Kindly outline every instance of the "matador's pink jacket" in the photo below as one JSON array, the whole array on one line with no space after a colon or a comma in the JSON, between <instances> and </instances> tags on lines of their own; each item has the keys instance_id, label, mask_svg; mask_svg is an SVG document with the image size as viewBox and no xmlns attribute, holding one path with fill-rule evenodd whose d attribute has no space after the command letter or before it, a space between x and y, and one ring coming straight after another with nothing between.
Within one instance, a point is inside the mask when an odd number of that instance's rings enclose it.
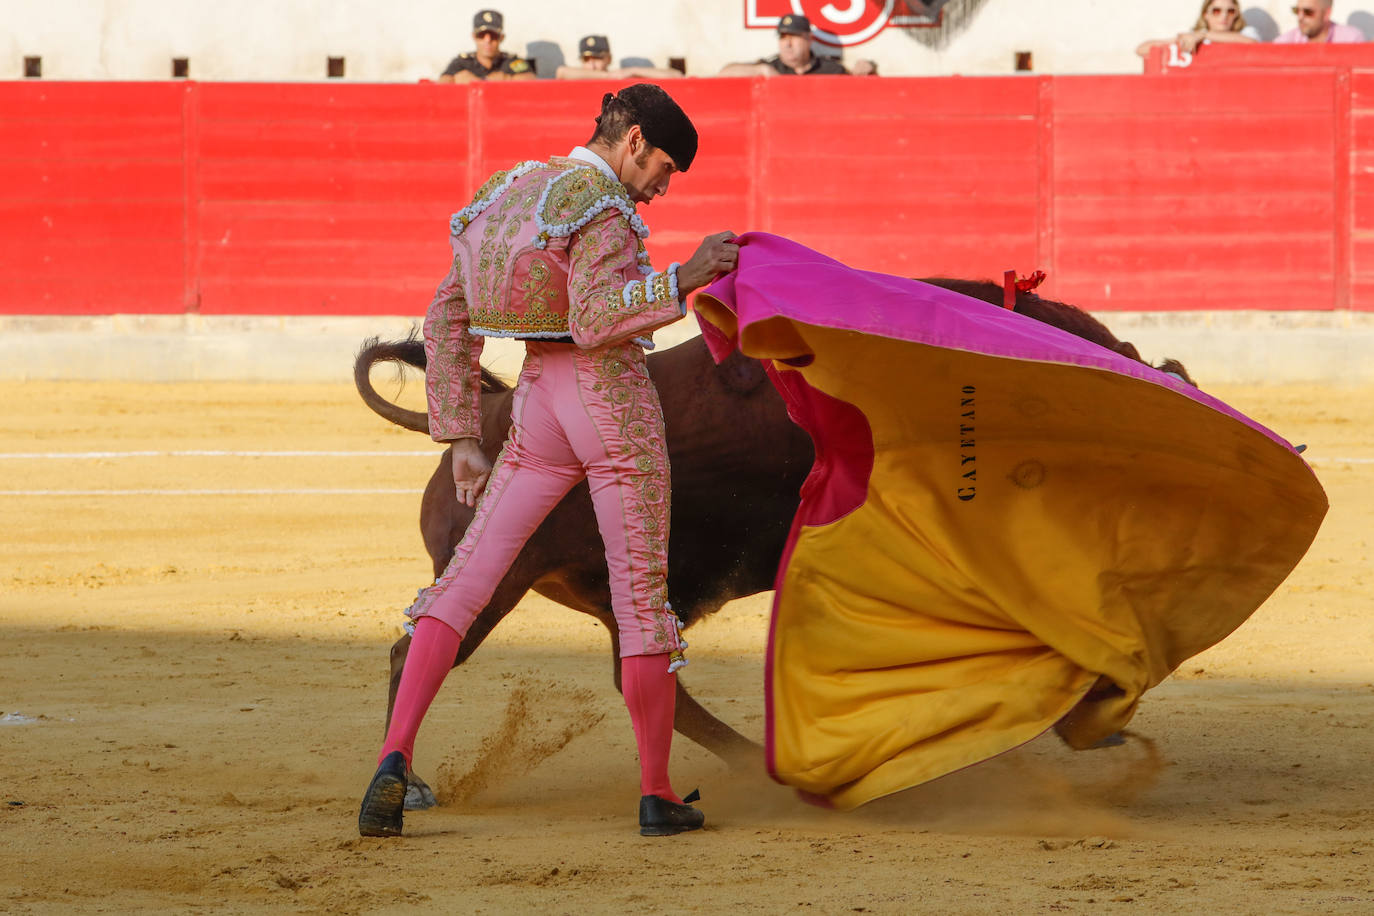
<instances>
[{"instance_id":1,"label":"matador's pink jacket","mask_svg":"<svg viewBox=\"0 0 1374 916\"><path fill-rule=\"evenodd\" d=\"M451 218L453 262L428 311L424 333L428 364L427 389L431 435L437 442L481 436L479 359L483 336L570 341L587 350L631 342L682 316L674 264L659 274L652 270L642 241L649 234L624 186L587 162L556 156L548 162L529 161L494 175L479 189L472 203Z\"/></svg>"}]
</instances>

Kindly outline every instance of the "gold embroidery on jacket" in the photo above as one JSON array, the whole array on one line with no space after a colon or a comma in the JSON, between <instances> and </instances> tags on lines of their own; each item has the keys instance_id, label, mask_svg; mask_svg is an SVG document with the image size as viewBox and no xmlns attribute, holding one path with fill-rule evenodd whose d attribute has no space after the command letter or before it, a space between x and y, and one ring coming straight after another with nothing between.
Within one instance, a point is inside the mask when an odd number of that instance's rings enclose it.
<instances>
[{"instance_id":1,"label":"gold embroidery on jacket","mask_svg":"<svg viewBox=\"0 0 1374 916\"><path fill-rule=\"evenodd\" d=\"M453 293L444 300L432 319L430 335L437 344L432 364L425 377L435 400L437 418L444 433L456 437L466 435L480 435L479 391L473 383L471 361L474 342L470 334L459 332L454 340L453 328L457 315L464 308L465 282L461 260L455 256L453 263Z\"/></svg>"},{"instance_id":2,"label":"gold embroidery on jacket","mask_svg":"<svg viewBox=\"0 0 1374 916\"><path fill-rule=\"evenodd\" d=\"M550 312L549 305L559 298L559 290L552 285L553 272L542 259L536 258L531 260L528 266L528 275L521 285L524 296L524 313L528 324L548 324L543 318L550 318L555 322L561 323L562 330L566 330L566 315L559 316Z\"/></svg>"},{"instance_id":3,"label":"gold embroidery on jacket","mask_svg":"<svg viewBox=\"0 0 1374 916\"><path fill-rule=\"evenodd\" d=\"M516 336L567 334L567 314L554 308L561 291L556 285L555 274L548 262L535 256L536 249L529 245L514 247L522 230L532 219L547 172L537 169L528 177L521 178L486 210L477 255L477 275L474 279L474 301L470 303L471 327L482 330L512 333ZM520 289L513 288L523 261L532 257L531 280L520 281Z\"/></svg>"},{"instance_id":4,"label":"gold embroidery on jacket","mask_svg":"<svg viewBox=\"0 0 1374 916\"><path fill-rule=\"evenodd\" d=\"M557 159L520 177L481 213L480 239L476 239L469 305L472 327L478 331L515 336L560 336L570 333L568 307L570 299L586 306L579 318L589 333L604 336L626 319L646 310L646 289L632 290L633 304L623 301L627 283L638 276L640 263L648 260L639 233L644 230L623 185L598 171L567 160ZM554 246L545 231L517 249L516 241L534 221L561 228L572 236ZM592 266L572 289L565 272L574 247L577 259ZM488 196L500 184L491 179L482 188ZM550 256L536 267L534 258L545 250ZM535 276L547 267L547 277ZM659 285L655 283L653 295L659 296Z\"/></svg>"},{"instance_id":5,"label":"gold embroidery on jacket","mask_svg":"<svg viewBox=\"0 0 1374 916\"><path fill-rule=\"evenodd\" d=\"M487 210L487 222L484 228L479 257L481 275L478 279L480 304L486 310L504 305L508 291L508 264L510 260L510 249L514 235L519 232L518 211L522 198L515 187L506 192L495 206Z\"/></svg>"},{"instance_id":6,"label":"gold embroidery on jacket","mask_svg":"<svg viewBox=\"0 0 1374 916\"><path fill-rule=\"evenodd\" d=\"M605 197L628 199L624 185L611 179L595 168L570 168L552 179L540 215L541 220L548 225L567 225L583 219L591 208Z\"/></svg>"},{"instance_id":7,"label":"gold embroidery on jacket","mask_svg":"<svg viewBox=\"0 0 1374 916\"><path fill-rule=\"evenodd\" d=\"M567 313L554 307L559 299L560 290L555 279L558 275L543 259L535 258L529 262L527 278L520 283L520 291L514 295L521 305L520 309L486 308L473 310L471 314L472 326L486 330L510 331L519 334L551 334L566 335L568 331Z\"/></svg>"}]
</instances>

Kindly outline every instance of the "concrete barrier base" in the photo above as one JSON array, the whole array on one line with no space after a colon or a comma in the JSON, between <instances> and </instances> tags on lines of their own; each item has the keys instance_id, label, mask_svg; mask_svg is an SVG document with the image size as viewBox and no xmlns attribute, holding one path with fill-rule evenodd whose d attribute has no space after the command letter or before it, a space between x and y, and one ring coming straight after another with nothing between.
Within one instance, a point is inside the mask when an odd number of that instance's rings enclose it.
<instances>
[{"instance_id":1,"label":"concrete barrier base","mask_svg":"<svg viewBox=\"0 0 1374 916\"><path fill-rule=\"evenodd\" d=\"M111 316L0 316L0 380L244 381L350 381L355 352L366 338L400 339L419 328L420 318L382 317L293 317L174 315L119 315ZM1374 384L1374 314L1350 312L1237 312L1100 313L1098 317L1121 339L1132 341L1147 360L1157 362L1168 356L1181 360L1201 385L1283 383ZM519 369L522 345L506 340L488 340L483 361L496 373L511 379ZM659 347L668 347L699 333L695 320L690 317L654 335Z\"/></svg>"}]
</instances>

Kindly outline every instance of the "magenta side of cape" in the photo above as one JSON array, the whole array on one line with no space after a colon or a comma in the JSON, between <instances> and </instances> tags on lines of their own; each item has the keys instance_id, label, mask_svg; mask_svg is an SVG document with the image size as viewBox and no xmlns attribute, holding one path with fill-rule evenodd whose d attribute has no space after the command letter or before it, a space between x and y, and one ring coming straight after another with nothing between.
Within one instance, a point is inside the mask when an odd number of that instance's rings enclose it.
<instances>
[{"instance_id":1,"label":"magenta side of cape","mask_svg":"<svg viewBox=\"0 0 1374 916\"><path fill-rule=\"evenodd\" d=\"M918 281L853 269L787 239L764 233L748 233L738 238L741 246L738 269L703 290L736 312L738 328L779 316L807 325L841 329L964 351L1022 360L1077 365L1121 374L1159 385L1242 422L1292 451L1292 446L1270 430L1179 379L1053 327L996 306ZM802 527L831 523L863 502L874 459L871 429L861 409L812 388L799 373L777 371L769 364L768 375L785 400L790 418L809 433L816 448L817 461L802 488L799 507L780 561L774 589L779 591ZM777 619L775 598L765 665L765 753L768 772L775 778L773 664ZM739 344L709 322L701 321L704 339L718 363ZM829 807L827 798L799 792L805 800Z\"/></svg>"},{"instance_id":2,"label":"magenta side of cape","mask_svg":"<svg viewBox=\"0 0 1374 916\"><path fill-rule=\"evenodd\" d=\"M769 233L751 232L738 237L740 247L738 269L702 290L734 310L740 328L777 316L809 325L853 331L951 349L1017 359L1085 366L1137 378L1170 389L1248 425L1291 450L1292 446L1276 433L1179 379L1059 329L986 302L919 281L873 272L856 270L793 241ZM719 332L703 335L717 362L724 358L738 343Z\"/></svg>"}]
</instances>

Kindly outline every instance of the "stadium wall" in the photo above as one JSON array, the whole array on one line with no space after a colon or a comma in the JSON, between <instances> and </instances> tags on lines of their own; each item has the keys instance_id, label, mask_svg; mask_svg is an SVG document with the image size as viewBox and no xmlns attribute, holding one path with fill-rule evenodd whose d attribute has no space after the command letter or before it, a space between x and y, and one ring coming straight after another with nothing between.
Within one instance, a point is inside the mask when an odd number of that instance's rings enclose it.
<instances>
[{"instance_id":1,"label":"stadium wall","mask_svg":"<svg viewBox=\"0 0 1374 916\"><path fill-rule=\"evenodd\" d=\"M705 232L760 230L786 235L855 266L911 276L999 277L1003 268L1050 273L1042 292L1097 312L1148 356L1177 355L1205 377L1367 377L1374 302L1374 133L1374 51L1324 67L1190 71L1138 76L681 81L673 89L702 130L698 164L647 210L654 261L684 260ZM248 334L256 371L315 374L314 345L295 349L288 342L351 334L362 315L390 327L420 315L447 266L446 221L488 173L519 159L558 153L585 139L605 83L553 83L452 86L391 84L69 83L0 83L0 309L0 363L9 377L109 377L120 370L149 372L147 359L104 358L93 350L155 340L207 353L205 362L163 359L173 377L232 376L234 346L208 346L220 334ZM335 377L362 335L322 354ZM1279 331L1281 347L1244 342ZM1183 344L1152 353L1151 336Z\"/></svg>"}]
</instances>

